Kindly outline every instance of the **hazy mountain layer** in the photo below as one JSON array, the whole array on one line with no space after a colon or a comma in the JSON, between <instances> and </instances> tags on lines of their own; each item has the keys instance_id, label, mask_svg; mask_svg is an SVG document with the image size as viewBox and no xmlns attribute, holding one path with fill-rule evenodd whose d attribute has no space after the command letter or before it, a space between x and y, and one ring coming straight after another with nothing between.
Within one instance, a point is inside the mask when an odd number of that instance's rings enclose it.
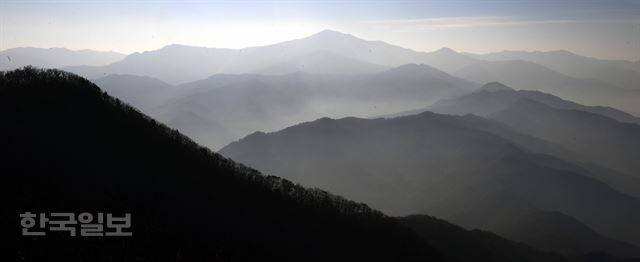
<instances>
[{"instance_id":1,"label":"hazy mountain layer","mask_svg":"<svg viewBox=\"0 0 640 262\"><path fill-rule=\"evenodd\" d=\"M516 90L497 82L491 82L480 88L475 92L452 99L441 100L426 108L422 111L431 111L439 113L461 115L470 113L482 116L487 116L491 114L505 109L519 100L525 98L550 106L554 108L563 109L578 110L597 114L617 120L621 122L635 123L640 124L640 118L634 116L625 112L608 107L596 106L586 106L572 102L550 94L538 91L524 90Z\"/></svg>"},{"instance_id":2,"label":"hazy mountain layer","mask_svg":"<svg viewBox=\"0 0 640 262\"><path fill-rule=\"evenodd\" d=\"M169 45L157 50L136 53L113 60L111 64L87 62L83 63L64 63L68 57L57 58L61 62L54 65L37 62L17 65L33 64L37 66L68 66L63 69L94 79L113 74L128 74L153 77L171 84L179 84L200 80L215 74L288 74L298 72L318 74L352 74L373 73L408 63L427 64L472 81L481 82L500 81L519 89L539 90L555 94L584 104L613 106L635 114L640 114L640 69L635 62L601 60L579 56L565 51L551 52L504 52L484 55L462 54L446 48L431 52L418 52L379 41L364 40L348 34L326 30L308 37L265 46L240 49L209 48L178 45ZM29 55L38 58L43 56L35 53Z\"/></svg>"},{"instance_id":3,"label":"hazy mountain layer","mask_svg":"<svg viewBox=\"0 0 640 262\"><path fill-rule=\"evenodd\" d=\"M555 95L585 105L614 107L636 115L640 114L640 91L638 90L621 88L601 81L591 79L570 77L534 63L520 60L513 61L479 62L468 66L453 73L455 75L472 81L484 83L497 81L519 90L530 90L541 91Z\"/></svg>"},{"instance_id":4,"label":"hazy mountain layer","mask_svg":"<svg viewBox=\"0 0 640 262\"><path fill-rule=\"evenodd\" d=\"M375 119L371 120L348 118L336 120L324 119L298 125L271 134L255 133L222 149L222 154L255 167L267 173L278 174L307 186L317 186L373 206L391 214L406 214L424 212L442 217L472 228L484 228L482 221L499 221L526 214L529 210L520 210L527 205L503 203L499 201L522 199L521 203L528 203L537 210L555 210L571 216L606 236L629 242L640 243L639 234L632 225L640 216L640 201L616 191L605 184L582 173L582 169L551 156L534 154L518 144L526 143L517 134L501 125L472 116L456 117L428 113L391 119ZM482 205L480 200L488 200Z\"/></svg>"},{"instance_id":5,"label":"hazy mountain layer","mask_svg":"<svg viewBox=\"0 0 640 262\"><path fill-rule=\"evenodd\" d=\"M111 75L92 81L110 95L118 98L129 104L133 105L144 112L146 112L161 105L166 101L179 94L180 90L171 85L154 78L141 76L129 75Z\"/></svg>"},{"instance_id":6,"label":"hazy mountain layer","mask_svg":"<svg viewBox=\"0 0 640 262\"><path fill-rule=\"evenodd\" d=\"M94 66L101 66L110 64L123 59L126 55L114 52L106 52L87 50L83 50L75 51L63 48L37 48L25 47L23 48L14 48L0 51L0 70L10 70L20 68L29 65L40 67L53 68L58 68L70 66L79 66L83 65Z\"/></svg>"},{"instance_id":7,"label":"hazy mountain layer","mask_svg":"<svg viewBox=\"0 0 640 262\"><path fill-rule=\"evenodd\" d=\"M640 178L640 164L637 160L640 148L640 125L620 122L600 115L578 110L557 109L528 99L522 99L500 112L493 113L490 117L500 121L523 133L530 134L543 139L554 142L582 155L603 166Z\"/></svg>"},{"instance_id":8,"label":"hazy mountain layer","mask_svg":"<svg viewBox=\"0 0 640 262\"><path fill-rule=\"evenodd\" d=\"M158 120L180 130L197 141L214 149L218 149L231 142L258 130L271 131L283 128L300 122L325 116L340 117L352 115L365 117L404 110L443 98L462 94L473 88L475 84L449 75L434 68L424 65L407 65L374 74L346 75L323 75L300 73L278 76L256 75L215 75L206 79L181 85L171 88L162 83L155 83L159 88L153 89L154 82L146 78L127 76L113 76L96 80L97 84L120 99L130 102Z\"/></svg>"},{"instance_id":9,"label":"hazy mountain layer","mask_svg":"<svg viewBox=\"0 0 640 262\"><path fill-rule=\"evenodd\" d=\"M640 74L633 62L600 60L582 57L567 52L531 53L506 53L483 55L462 54L446 48L431 52L418 52L378 41L370 41L334 31L326 30L308 37L265 46L240 49L228 49L170 45L157 50L131 54L121 61L105 66L89 66L67 67L66 70L94 79L110 74L129 74L154 77L171 84L178 84L200 80L215 74L288 74L298 72L321 74L353 74L372 73L410 63L426 64L475 82L499 81L519 89L538 90L554 94L583 104L612 106L635 114L640 114Z\"/></svg>"},{"instance_id":10,"label":"hazy mountain layer","mask_svg":"<svg viewBox=\"0 0 640 262\"><path fill-rule=\"evenodd\" d=\"M589 106L581 105L543 92L523 90L516 91L498 82L491 82L473 92L456 98L441 100L426 108L407 111L385 116L387 118L399 116L412 115L427 111L431 111L439 113L458 115L473 114L487 117L492 114L506 109L523 99L531 100L556 109L577 110L591 113L617 120L621 122L640 123L640 119L624 112L609 107ZM542 140L538 139L524 143L527 140L515 139L503 132L495 134L508 138L522 147L536 153L552 155L577 164L569 168L581 170L581 173L589 175L600 180L629 195L640 197L640 179L630 174L612 169L613 165L606 165L601 163L600 159L587 157L575 148L565 148L558 144L550 145ZM528 117L523 121L529 121ZM543 123L535 123L536 126ZM519 130L525 132L527 130Z\"/></svg>"},{"instance_id":11,"label":"hazy mountain layer","mask_svg":"<svg viewBox=\"0 0 640 262\"><path fill-rule=\"evenodd\" d=\"M567 51L534 52L516 51L505 51L481 55L466 54L478 59L493 61L522 60L533 62L569 76L581 78L594 79L614 85L620 88L640 89L640 66L636 63L628 61L612 60L603 60L577 55Z\"/></svg>"},{"instance_id":12,"label":"hazy mountain layer","mask_svg":"<svg viewBox=\"0 0 640 262\"><path fill-rule=\"evenodd\" d=\"M130 74L154 77L172 84L184 83L203 79L214 74L286 74L300 72L323 74L354 74L378 72L387 68L400 66L408 63L427 64L448 72L459 69L476 61L472 58L455 52L449 49L442 49L432 53L418 52L379 41L370 41L357 38L351 35L326 30L308 37L266 46L241 49L228 49L197 47L178 45L170 45L157 50L131 54L121 61L105 66L84 66L68 67L64 69L93 79L109 74Z\"/></svg>"}]
</instances>

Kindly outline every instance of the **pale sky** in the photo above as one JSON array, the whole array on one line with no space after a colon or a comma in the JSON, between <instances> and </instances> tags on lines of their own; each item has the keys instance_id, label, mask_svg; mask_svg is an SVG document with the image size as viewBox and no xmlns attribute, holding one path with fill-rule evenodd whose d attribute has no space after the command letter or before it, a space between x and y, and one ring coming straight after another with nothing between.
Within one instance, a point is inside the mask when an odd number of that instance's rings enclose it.
<instances>
[{"instance_id":1,"label":"pale sky","mask_svg":"<svg viewBox=\"0 0 640 262\"><path fill-rule=\"evenodd\" d=\"M308 36L326 28L350 34L369 40L379 40L420 51L432 51L445 46L461 52L482 53L510 50L545 51L562 49L583 55L601 58L633 60L640 60L640 1L570 0L502 1L373 1L153 1L147 0L129 1L107 0L96 1L62 0L32 1L0 0L0 50L16 47L63 47L75 50L88 49L128 53L154 50L169 44L180 44L209 47L238 48L265 45Z\"/></svg>"}]
</instances>

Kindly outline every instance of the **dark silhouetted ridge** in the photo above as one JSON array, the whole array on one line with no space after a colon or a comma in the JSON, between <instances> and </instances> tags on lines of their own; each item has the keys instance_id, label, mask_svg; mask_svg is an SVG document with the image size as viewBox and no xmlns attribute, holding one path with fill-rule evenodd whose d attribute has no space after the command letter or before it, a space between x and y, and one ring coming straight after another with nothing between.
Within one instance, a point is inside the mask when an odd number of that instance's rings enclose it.
<instances>
[{"instance_id":1,"label":"dark silhouetted ridge","mask_svg":"<svg viewBox=\"0 0 640 262\"><path fill-rule=\"evenodd\" d=\"M3 261L64 259L75 261L250 261L278 259L282 261L334 261L338 259L392 261L438 261L439 257L432 248L412 232L375 210L316 189L308 190L280 178L262 175L253 169L238 164L194 143L190 139L142 114L135 109L109 96L87 80L61 71L27 68L9 72L0 72L0 115L3 120L0 144L4 152L0 188L4 199L0 222L8 246L1 256ZM45 237L26 237L20 235L19 213L25 212L100 212L120 214L132 213L132 237L106 237L96 238L70 237L67 232L49 232Z\"/></svg>"},{"instance_id":2,"label":"dark silhouetted ridge","mask_svg":"<svg viewBox=\"0 0 640 262\"><path fill-rule=\"evenodd\" d=\"M223 148L220 153L267 173L277 174L303 185L323 188L394 215L427 214L437 216L469 229L477 228L502 234L503 224L536 211L558 211L575 218L583 224L607 238L637 244L635 222L640 216L640 201L614 189L591 174L582 166L554 155L572 155L566 149L530 135L520 133L497 121L471 115L453 116L426 112L416 115L386 119L362 119L358 118L322 119L293 126L276 132L249 136ZM536 101L521 100L523 111L536 110ZM597 245L588 245L578 250L585 253L601 250ZM607 253L622 250L610 248ZM555 231L558 227L551 227L549 231ZM524 122L529 117L519 117ZM550 250L560 250L551 245Z\"/></svg>"},{"instance_id":3,"label":"dark silhouetted ridge","mask_svg":"<svg viewBox=\"0 0 640 262\"><path fill-rule=\"evenodd\" d=\"M542 253L528 246L510 241L491 233L479 230L467 230L443 220L426 215L414 215L398 218L401 224L405 225L411 228L426 239L432 240L428 242L435 247L444 250L446 254L451 254L450 260L459 261L485 261L489 260L494 261L563 261L562 257L556 254L548 254ZM464 249L464 253L459 251Z\"/></svg>"}]
</instances>

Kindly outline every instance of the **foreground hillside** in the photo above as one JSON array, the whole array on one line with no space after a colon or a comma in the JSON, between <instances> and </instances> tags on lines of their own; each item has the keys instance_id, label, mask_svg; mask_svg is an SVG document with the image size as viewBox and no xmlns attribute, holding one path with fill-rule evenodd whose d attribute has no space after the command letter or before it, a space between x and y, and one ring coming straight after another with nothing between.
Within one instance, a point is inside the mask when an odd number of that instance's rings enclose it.
<instances>
[{"instance_id":1,"label":"foreground hillside","mask_svg":"<svg viewBox=\"0 0 640 262\"><path fill-rule=\"evenodd\" d=\"M9 246L2 255L2 261L60 259L75 261L198 261L204 260L255 261L259 259L310 260L365 259L391 261L439 261L438 253L416 235L380 213L364 206L317 190L307 190L279 178L262 176L256 171L237 164L193 143L186 137L162 125L103 93L87 80L59 71L42 71L29 68L0 74L0 113L3 120L0 144L4 154L0 187L3 197L0 225ZM24 212L44 213L59 212L99 212L121 214L132 213L132 237L72 237L66 232L50 232L44 237L28 237L20 235L18 215Z\"/></svg>"}]
</instances>

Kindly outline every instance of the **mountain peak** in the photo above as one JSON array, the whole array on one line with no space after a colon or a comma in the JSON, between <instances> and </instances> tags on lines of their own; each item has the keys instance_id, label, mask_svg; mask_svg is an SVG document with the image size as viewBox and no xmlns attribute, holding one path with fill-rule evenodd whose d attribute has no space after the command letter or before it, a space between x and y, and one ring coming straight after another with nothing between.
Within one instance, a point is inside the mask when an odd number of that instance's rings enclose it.
<instances>
[{"instance_id":1,"label":"mountain peak","mask_svg":"<svg viewBox=\"0 0 640 262\"><path fill-rule=\"evenodd\" d=\"M410 63L393 68L386 71L387 73L403 75L408 75L413 76L426 74L436 76L434 75L442 76L446 76L446 73L438 69L428 65L424 64L420 64Z\"/></svg>"},{"instance_id":2,"label":"mountain peak","mask_svg":"<svg viewBox=\"0 0 640 262\"><path fill-rule=\"evenodd\" d=\"M194 48L198 48L200 47L186 45L180 44L169 44L159 49L183 49Z\"/></svg>"},{"instance_id":3,"label":"mountain peak","mask_svg":"<svg viewBox=\"0 0 640 262\"><path fill-rule=\"evenodd\" d=\"M319 37L324 38L333 37L331 38L340 37L344 37L355 38L353 35L340 32L332 30L326 29L312 35L311 37Z\"/></svg>"},{"instance_id":4,"label":"mountain peak","mask_svg":"<svg viewBox=\"0 0 640 262\"><path fill-rule=\"evenodd\" d=\"M499 82L489 82L478 89L481 91L494 92L505 91L515 91L514 89Z\"/></svg>"},{"instance_id":5,"label":"mountain peak","mask_svg":"<svg viewBox=\"0 0 640 262\"><path fill-rule=\"evenodd\" d=\"M402 65L390 70L407 71L418 71L428 70L432 70L436 69L428 65L422 64L409 63L409 64Z\"/></svg>"},{"instance_id":6,"label":"mountain peak","mask_svg":"<svg viewBox=\"0 0 640 262\"><path fill-rule=\"evenodd\" d=\"M439 49L433 52L435 53L452 54L457 54L459 53L450 48L446 47L443 47Z\"/></svg>"},{"instance_id":7,"label":"mountain peak","mask_svg":"<svg viewBox=\"0 0 640 262\"><path fill-rule=\"evenodd\" d=\"M570 51L564 49L560 49L558 50L549 51L548 53L560 54L567 55L577 55L575 54Z\"/></svg>"}]
</instances>

